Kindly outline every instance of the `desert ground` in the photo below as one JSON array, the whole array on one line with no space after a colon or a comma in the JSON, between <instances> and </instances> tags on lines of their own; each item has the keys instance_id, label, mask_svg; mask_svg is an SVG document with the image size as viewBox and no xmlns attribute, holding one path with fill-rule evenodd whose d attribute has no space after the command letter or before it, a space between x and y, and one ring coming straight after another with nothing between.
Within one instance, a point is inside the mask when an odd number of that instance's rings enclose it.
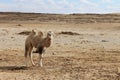
<instances>
[{"instance_id":1,"label":"desert ground","mask_svg":"<svg viewBox=\"0 0 120 80\"><path fill-rule=\"evenodd\" d=\"M41 14L9 13L0 13L0 80L120 80L120 14L106 14L102 15L96 14L74 14L70 15L52 14ZM29 35L24 32L30 32L31 30L40 31L44 32L44 36L46 36L47 31L53 31L54 33L54 37L52 45L45 51L47 52L43 54L43 67L36 66L32 66L29 61L29 67L25 67L24 52L25 39ZM33 53L35 63L37 64L38 60L38 54Z\"/></svg>"}]
</instances>

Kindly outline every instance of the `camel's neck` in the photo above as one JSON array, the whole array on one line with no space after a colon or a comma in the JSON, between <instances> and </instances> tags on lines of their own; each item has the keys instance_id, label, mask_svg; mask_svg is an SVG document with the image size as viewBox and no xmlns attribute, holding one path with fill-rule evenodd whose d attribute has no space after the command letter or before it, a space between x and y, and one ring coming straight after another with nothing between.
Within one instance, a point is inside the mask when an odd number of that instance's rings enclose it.
<instances>
[{"instance_id":1,"label":"camel's neck","mask_svg":"<svg viewBox=\"0 0 120 80\"><path fill-rule=\"evenodd\" d=\"M50 47L51 43L51 38L50 37L46 37L45 40L45 47Z\"/></svg>"}]
</instances>

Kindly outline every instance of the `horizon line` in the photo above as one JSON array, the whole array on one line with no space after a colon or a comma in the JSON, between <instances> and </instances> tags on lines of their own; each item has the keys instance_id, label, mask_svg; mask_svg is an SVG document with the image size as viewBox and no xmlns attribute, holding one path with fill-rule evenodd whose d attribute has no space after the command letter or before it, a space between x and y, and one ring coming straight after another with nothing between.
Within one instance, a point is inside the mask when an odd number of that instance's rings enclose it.
<instances>
[{"instance_id":1,"label":"horizon line","mask_svg":"<svg viewBox=\"0 0 120 80\"><path fill-rule=\"evenodd\" d=\"M120 14L120 12L114 12L102 13L95 13L89 12L91 13L87 12L89 13L82 13L84 12L80 13L56 13L52 12L54 13L50 12L49 13L45 12L47 13L43 12L30 12L18 11L0 11L0 13L17 13L30 14Z\"/></svg>"}]
</instances>

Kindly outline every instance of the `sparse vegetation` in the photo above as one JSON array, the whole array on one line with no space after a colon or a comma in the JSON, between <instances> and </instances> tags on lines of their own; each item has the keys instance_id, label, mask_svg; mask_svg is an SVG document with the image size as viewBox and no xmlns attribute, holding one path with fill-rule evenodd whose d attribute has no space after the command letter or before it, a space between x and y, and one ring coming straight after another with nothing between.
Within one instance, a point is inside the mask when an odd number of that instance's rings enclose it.
<instances>
[{"instance_id":1,"label":"sparse vegetation","mask_svg":"<svg viewBox=\"0 0 120 80\"><path fill-rule=\"evenodd\" d=\"M0 17L0 21L6 21L4 22L9 21L26 21L27 19L28 23L30 21L37 22L41 21L39 22L59 22L74 23L80 24L83 23L110 23L108 22L113 23L120 23L120 14L70 14L66 15L60 14L47 14L35 13L37 14L33 13L11 13L13 12L9 13L4 12L0 13L0 15L3 15L3 17Z\"/></svg>"},{"instance_id":2,"label":"sparse vegetation","mask_svg":"<svg viewBox=\"0 0 120 80\"><path fill-rule=\"evenodd\" d=\"M72 32L68 31L70 32L63 31L63 32L58 33L60 34L71 35L81 35L78 33Z\"/></svg>"},{"instance_id":3,"label":"sparse vegetation","mask_svg":"<svg viewBox=\"0 0 120 80\"><path fill-rule=\"evenodd\" d=\"M0 13L0 67L0 80L120 80L120 26L120 14L66 14L68 15L62 14L63 15L57 14L36 14L32 13L30 14L26 13L20 14L22 13ZM24 58L25 39L30 33L34 28L37 32L42 30L45 34L46 33L50 30L56 33L54 36L53 43L50 48L46 49L46 53L43 53L44 57L43 58L43 67L33 66L31 66L28 61L29 67L25 67ZM33 53L33 59L35 63L35 65L38 61L38 54ZM37 43L37 39L33 39L36 41L30 40L28 41L32 42L28 45L30 46ZM81 24L81 23L85 23L86 24ZM34 48L33 51L35 51ZM17 25L20 24L22 25Z\"/></svg>"},{"instance_id":4,"label":"sparse vegetation","mask_svg":"<svg viewBox=\"0 0 120 80\"><path fill-rule=\"evenodd\" d=\"M32 32L30 31L23 31L17 34L21 35L28 35Z\"/></svg>"}]
</instances>

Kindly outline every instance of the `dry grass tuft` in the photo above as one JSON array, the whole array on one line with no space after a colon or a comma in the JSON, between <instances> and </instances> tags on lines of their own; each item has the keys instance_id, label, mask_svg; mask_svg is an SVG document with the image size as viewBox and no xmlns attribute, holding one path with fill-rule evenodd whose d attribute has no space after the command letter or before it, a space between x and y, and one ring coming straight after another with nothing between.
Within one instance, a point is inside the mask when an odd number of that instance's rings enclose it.
<instances>
[{"instance_id":1,"label":"dry grass tuft","mask_svg":"<svg viewBox=\"0 0 120 80\"><path fill-rule=\"evenodd\" d=\"M17 34L21 35L28 35L32 32L30 31L23 31Z\"/></svg>"},{"instance_id":2,"label":"dry grass tuft","mask_svg":"<svg viewBox=\"0 0 120 80\"><path fill-rule=\"evenodd\" d=\"M71 35L81 35L78 33L72 32L68 31L70 32L61 32L58 34L62 34Z\"/></svg>"},{"instance_id":3,"label":"dry grass tuft","mask_svg":"<svg viewBox=\"0 0 120 80\"><path fill-rule=\"evenodd\" d=\"M17 24L17 26L23 26L21 24Z\"/></svg>"}]
</instances>

